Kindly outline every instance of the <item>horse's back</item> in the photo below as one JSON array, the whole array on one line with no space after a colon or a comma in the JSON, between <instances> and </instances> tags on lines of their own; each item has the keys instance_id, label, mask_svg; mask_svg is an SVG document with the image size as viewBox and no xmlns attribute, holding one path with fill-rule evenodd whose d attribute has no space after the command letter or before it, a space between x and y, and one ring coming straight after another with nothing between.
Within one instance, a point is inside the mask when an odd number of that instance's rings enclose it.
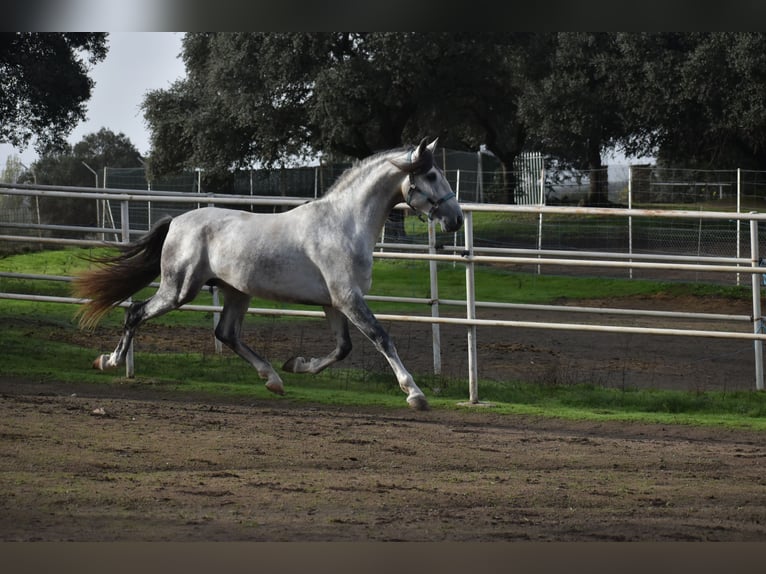
<instances>
[{"instance_id":1,"label":"horse's back","mask_svg":"<svg viewBox=\"0 0 766 574\"><path fill-rule=\"evenodd\" d=\"M168 239L174 257L183 259L182 265L199 267L206 283L218 281L246 294L274 300L323 305L331 305L331 298L321 266L314 259L314 250L306 242L305 229L295 217L287 217L290 212L275 214L265 214L213 207L205 207L185 213L174 220Z\"/></svg>"}]
</instances>

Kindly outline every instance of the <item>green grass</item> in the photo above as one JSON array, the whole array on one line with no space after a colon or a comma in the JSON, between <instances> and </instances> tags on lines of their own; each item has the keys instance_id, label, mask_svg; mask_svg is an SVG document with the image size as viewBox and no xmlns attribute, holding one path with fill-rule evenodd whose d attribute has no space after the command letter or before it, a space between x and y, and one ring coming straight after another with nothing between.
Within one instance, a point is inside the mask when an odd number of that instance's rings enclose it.
<instances>
[{"instance_id":1,"label":"green grass","mask_svg":"<svg viewBox=\"0 0 766 574\"><path fill-rule=\"evenodd\" d=\"M102 349L96 348L100 341L96 337L86 346L66 342L76 331L73 305L5 300L0 299L0 373L38 380L73 381L104 385L149 385L156 389L254 397L258 399L285 400L268 393L251 367L227 351L223 355L136 353L137 377L127 381L120 372L106 373L90 370L89 364ZM650 423L703 425L766 430L766 394L759 392L690 392L612 388L596 385L479 381L479 399L492 404L491 413L520 414L581 420L614 420ZM749 298L746 288L662 283L646 281L531 275L500 268L480 267L476 275L477 291L481 299L514 302L550 303L565 298L582 299L657 294ZM405 408L404 397L390 372L370 373L341 367L314 376L283 374L289 400L328 404ZM375 263L373 294L428 297L428 272L427 263L382 261ZM81 250L69 249L0 258L0 271L69 275L86 264L79 256ZM469 397L467 382L416 372L416 379L435 409L452 409ZM440 297L459 299L465 294L465 274L462 266L442 265L439 270ZM0 290L65 295L69 285L59 282L25 281L0 278ZM169 325L210 326L211 314L174 312L158 320ZM396 310L428 314L428 307L396 304L374 304L377 311ZM117 309L105 320L105 327L118 329L123 313ZM203 295L196 303L209 303L209 295Z\"/></svg>"},{"instance_id":2,"label":"green grass","mask_svg":"<svg viewBox=\"0 0 766 574\"><path fill-rule=\"evenodd\" d=\"M254 371L242 360L227 352L222 355L191 353L136 353L137 378L125 379L121 369L109 374L88 368L98 350L49 340L51 326L33 330L12 325L0 335L3 352L0 356L0 373L36 380L150 387L158 391L195 392L209 395L247 397L257 400L286 400L331 405L371 406L398 409L406 408L403 395L390 373L370 373L351 369L335 368L313 376L282 373L287 391L286 399L277 397L266 390ZM518 414L574 420L611 421L716 426L766 431L766 394L758 392L694 392L608 388L585 384L537 384L515 381L480 381L478 386L481 403L490 403L492 412L510 415ZM435 409L455 409L469 397L467 383L438 376L422 374L416 378Z\"/></svg>"}]
</instances>

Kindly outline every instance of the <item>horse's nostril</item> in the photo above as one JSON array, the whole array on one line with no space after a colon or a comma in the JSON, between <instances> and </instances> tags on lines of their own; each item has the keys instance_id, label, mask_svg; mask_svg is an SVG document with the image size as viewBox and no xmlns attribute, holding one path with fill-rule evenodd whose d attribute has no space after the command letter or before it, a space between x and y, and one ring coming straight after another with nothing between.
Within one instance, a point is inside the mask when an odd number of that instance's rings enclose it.
<instances>
[{"instance_id":1,"label":"horse's nostril","mask_svg":"<svg viewBox=\"0 0 766 574\"><path fill-rule=\"evenodd\" d=\"M462 215L457 215L454 219L450 220L442 220L442 226L443 230L447 232L452 232L456 231L460 229L463 223L463 219Z\"/></svg>"}]
</instances>

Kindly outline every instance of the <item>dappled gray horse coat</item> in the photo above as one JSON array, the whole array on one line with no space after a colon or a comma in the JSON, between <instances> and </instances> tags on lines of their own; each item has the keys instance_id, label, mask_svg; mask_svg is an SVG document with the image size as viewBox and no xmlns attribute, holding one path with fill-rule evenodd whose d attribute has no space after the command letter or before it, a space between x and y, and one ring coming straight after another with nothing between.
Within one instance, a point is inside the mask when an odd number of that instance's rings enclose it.
<instances>
[{"instance_id":1,"label":"dappled gray horse coat","mask_svg":"<svg viewBox=\"0 0 766 574\"><path fill-rule=\"evenodd\" d=\"M351 349L348 322L354 323L387 359L409 404L416 409L428 409L427 400L403 365L390 338L374 316L364 299L371 286L373 249L392 208L403 200L414 210L440 222L444 231L456 231L463 223L462 211L450 186L433 158L436 140L427 145L425 139L413 150L396 149L373 155L344 172L324 197L282 213L262 214L211 207L197 209L158 223L149 233L131 245L121 246L121 254L97 260L103 265L78 277L73 285L76 295L90 300L79 311L82 326L94 326L107 311L146 286L160 274L160 287L150 299L132 303L127 311L123 335L113 353L99 356L93 363L98 370L122 365L138 325L191 301L205 285L217 285L224 296L224 306L214 335L256 369L270 391L283 395L283 381L270 364L240 339L242 321L252 297L322 306L336 340L336 348L323 358L292 357L283 366L284 371L317 373L348 355Z\"/></svg>"}]
</instances>

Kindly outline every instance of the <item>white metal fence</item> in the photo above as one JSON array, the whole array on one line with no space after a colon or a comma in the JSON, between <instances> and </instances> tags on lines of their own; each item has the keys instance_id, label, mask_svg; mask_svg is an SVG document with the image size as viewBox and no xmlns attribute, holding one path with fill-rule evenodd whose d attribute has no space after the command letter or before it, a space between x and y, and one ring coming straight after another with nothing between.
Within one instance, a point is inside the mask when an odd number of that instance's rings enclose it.
<instances>
[{"instance_id":1,"label":"white metal fence","mask_svg":"<svg viewBox=\"0 0 766 574\"><path fill-rule=\"evenodd\" d=\"M761 279L766 268L761 267L758 229L766 214L683 210L652 210L533 205L511 205L462 203L466 221L462 232L456 233L452 244L437 246L432 229L423 245L380 243L374 257L387 259L426 260L430 262L431 289L429 298L405 298L368 296L370 300L418 302L431 306L431 315L409 315L377 314L381 321L431 323L433 331L435 372L439 372L441 355L439 325L451 324L464 326L467 331L469 402L478 403L478 365L476 335L478 328L537 328L558 330L751 340L754 344L756 389L764 389L762 344L765 339L761 309ZM532 265L537 267L621 269L627 272L646 269L749 276L752 293L752 312L751 316L710 313L667 312L626 309L611 309L549 305L526 305L475 300L474 267L483 264ZM533 248L500 248L475 245L473 215L479 212L531 216L541 219L546 216L619 218L628 222L637 217L680 221L736 221L737 229L746 224L750 241L749 257L740 257L738 233L736 256L727 257L606 251L580 251ZM260 207L289 208L305 202L305 198L264 197L177 193L112 189L73 188L52 186L19 186L0 184L0 195L34 199L48 197L66 198L100 203L108 213L119 210L118 226L91 226L44 225L1 221L0 242L25 242L42 245L102 246L105 241L126 242L146 230L131 228L130 205L170 204L180 211L206 204L238 208ZM699 330L683 328L654 328L623 325L477 319L476 309L481 307L594 313L629 314L636 316L729 321L736 320L749 327L742 330ZM448 262L465 266L466 298L461 301L439 299L437 262ZM82 303L77 298L41 296L22 293L1 292L0 298L70 303ZM268 315L322 317L321 311L250 308L248 313ZM465 318L440 316L439 304L465 306ZM5 273L4 277L71 280L67 277ZM217 313L221 307L189 304L181 309ZM134 365L127 366L127 376L133 376ZM79 237L62 237L77 233ZM408 209L403 203L398 209Z\"/></svg>"}]
</instances>

